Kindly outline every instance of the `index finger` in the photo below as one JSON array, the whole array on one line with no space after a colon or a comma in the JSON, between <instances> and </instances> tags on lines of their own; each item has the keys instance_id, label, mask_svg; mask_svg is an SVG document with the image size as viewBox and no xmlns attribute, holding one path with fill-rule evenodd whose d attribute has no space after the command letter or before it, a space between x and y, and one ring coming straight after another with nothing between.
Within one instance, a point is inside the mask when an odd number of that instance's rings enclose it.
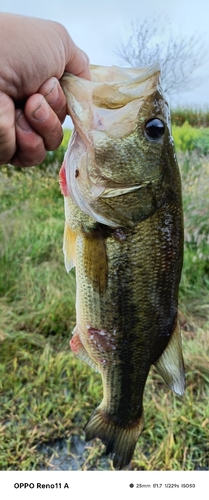
<instances>
[{"instance_id":1,"label":"index finger","mask_svg":"<svg viewBox=\"0 0 209 500\"><path fill-rule=\"evenodd\" d=\"M13 102L11 98L7 95L0 91L0 165L5 164L3 163L8 163L14 154L16 149L15 124L15 107Z\"/></svg>"},{"instance_id":2,"label":"index finger","mask_svg":"<svg viewBox=\"0 0 209 500\"><path fill-rule=\"evenodd\" d=\"M66 117L67 113L66 102L66 98L59 82L55 77L51 77L43 83L43 85L39 88L38 93L43 95L46 100L58 117L61 123L63 123Z\"/></svg>"}]
</instances>

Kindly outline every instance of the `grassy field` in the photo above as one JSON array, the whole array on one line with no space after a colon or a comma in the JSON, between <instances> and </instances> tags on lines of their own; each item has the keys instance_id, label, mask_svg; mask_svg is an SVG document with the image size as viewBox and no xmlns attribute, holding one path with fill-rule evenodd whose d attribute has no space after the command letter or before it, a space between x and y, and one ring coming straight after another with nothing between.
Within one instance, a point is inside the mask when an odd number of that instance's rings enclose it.
<instances>
[{"instance_id":1,"label":"grassy field","mask_svg":"<svg viewBox=\"0 0 209 500\"><path fill-rule=\"evenodd\" d=\"M20 172L11 167L1 167L0 176L0 397L0 470L30 470L53 469L57 451L57 445L65 440L68 457L74 459L81 470L112 470L111 460L103 458L104 447L98 439L84 446L83 428L92 411L102 399L101 379L88 366L74 358L69 347L69 341L75 322L75 280L74 271L67 275L64 268L62 250L63 224L63 198L60 193L56 168L47 168L47 163L43 169L33 168ZM150 373L145 389L144 404L146 427L138 442L130 470L207 470L209 466L209 243L209 198L208 193L209 171L209 159L207 155L198 156L196 151L184 152L179 149L178 154L182 172L185 218L185 257L180 292L180 310L187 385L185 395L181 398L173 394L153 368ZM82 451L80 458L75 456L74 445L76 439L80 439Z\"/></svg>"}]
</instances>

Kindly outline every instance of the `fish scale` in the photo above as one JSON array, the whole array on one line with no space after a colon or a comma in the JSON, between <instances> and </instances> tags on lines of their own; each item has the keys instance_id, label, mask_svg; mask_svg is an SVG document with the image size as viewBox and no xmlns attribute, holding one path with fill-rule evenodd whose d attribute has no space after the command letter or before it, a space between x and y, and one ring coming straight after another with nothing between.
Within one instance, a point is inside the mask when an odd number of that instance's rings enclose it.
<instances>
[{"instance_id":1,"label":"fish scale","mask_svg":"<svg viewBox=\"0 0 209 500\"><path fill-rule=\"evenodd\" d=\"M133 455L137 440L144 427L143 394L150 367L153 363L171 389L182 395L184 391L184 370L178 316L178 290L182 267L183 249L183 222L180 175L174 151L168 116L168 106L159 86L159 68L140 70L138 80L134 69L134 80L130 87L129 82L119 83L118 78L127 78L125 71L119 68L113 71L118 75L117 84L108 84L108 97L106 81L102 86L101 78L113 72L108 69L92 67L93 82L87 82L66 74L62 82L75 128L61 171L61 186L65 201L65 221L64 248L66 270L76 265L76 312L77 322L70 344L75 354L101 373L103 388L103 400L93 413L85 428L86 441L99 437L106 446L106 452L111 454L114 467L121 469L128 465ZM146 124L150 120L160 124L163 135L152 141L147 135ZM104 109L99 120L100 108L96 106L94 98L96 88L96 103L103 101L108 108L107 119ZM84 88L84 97L88 92L88 99L82 97L77 90L77 80L80 88ZM121 87L124 93L124 110L122 104ZM121 108L115 111L117 98ZM76 98L78 102L78 114L76 114ZM94 129L95 125L100 128L97 134ZM115 106L110 115L111 103ZM134 89L132 100L130 88ZM132 74L129 69L128 78Z\"/></svg>"}]
</instances>

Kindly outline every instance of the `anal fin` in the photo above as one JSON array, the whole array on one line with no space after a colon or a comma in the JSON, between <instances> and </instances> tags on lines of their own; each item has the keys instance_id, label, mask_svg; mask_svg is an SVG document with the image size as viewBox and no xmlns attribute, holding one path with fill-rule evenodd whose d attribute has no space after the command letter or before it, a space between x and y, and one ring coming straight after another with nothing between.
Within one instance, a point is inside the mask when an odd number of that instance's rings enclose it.
<instances>
[{"instance_id":1,"label":"anal fin","mask_svg":"<svg viewBox=\"0 0 209 500\"><path fill-rule=\"evenodd\" d=\"M185 378L184 365L182 351L181 337L180 328L178 319L176 325L168 344L166 348L158 360L154 363L157 370L162 377L171 389L176 393L183 396L185 389Z\"/></svg>"}]
</instances>

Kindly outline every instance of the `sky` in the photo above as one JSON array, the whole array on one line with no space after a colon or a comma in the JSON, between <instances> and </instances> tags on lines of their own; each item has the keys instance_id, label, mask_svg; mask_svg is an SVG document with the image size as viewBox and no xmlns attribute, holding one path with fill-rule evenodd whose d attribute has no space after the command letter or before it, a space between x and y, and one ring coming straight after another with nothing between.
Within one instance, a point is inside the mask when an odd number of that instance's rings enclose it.
<instances>
[{"instance_id":1,"label":"sky","mask_svg":"<svg viewBox=\"0 0 209 500\"><path fill-rule=\"evenodd\" d=\"M154 18L164 23L168 23L175 37L182 36L190 36L196 33L204 40L206 49L209 54L209 4L208 0L112 0L72 0L44 0L40 2L36 0L0 0L0 11L9 12L48 19L60 22L64 25L77 45L87 53L92 64L107 65L120 65L119 57L114 52L121 43L126 41L131 31L131 23L137 19L141 22ZM181 93L175 97L174 105L209 106L209 94L208 90L209 70L209 58L201 68L199 81L201 85L189 92Z\"/></svg>"}]
</instances>

